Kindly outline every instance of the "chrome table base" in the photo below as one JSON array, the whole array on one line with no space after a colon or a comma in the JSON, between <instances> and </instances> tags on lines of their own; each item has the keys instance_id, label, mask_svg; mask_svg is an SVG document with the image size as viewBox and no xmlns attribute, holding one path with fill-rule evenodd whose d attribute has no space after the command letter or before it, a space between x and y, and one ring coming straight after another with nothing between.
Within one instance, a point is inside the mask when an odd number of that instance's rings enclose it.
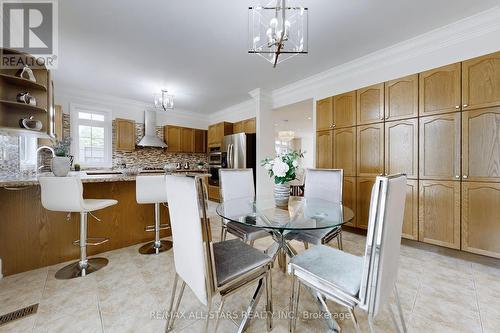
<instances>
[{"instance_id":1,"label":"chrome table base","mask_svg":"<svg viewBox=\"0 0 500 333\"><path fill-rule=\"evenodd\" d=\"M273 258L273 262L277 259L280 269L286 274L287 262L286 258L287 256L291 258L298 254L297 252L285 238L286 232L285 230L271 230L273 238L275 241L269 248L264 251L266 254ZM324 319L329 329L334 332L340 332L340 327L334 319L327 306L324 296L312 289L308 288L307 289L314 298L319 308L321 315Z\"/></svg>"},{"instance_id":2,"label":"chrome table base","mask_svg":"<svg viewBox=\"0 0 500 333\"><path fill-rule=\"evenodd\" d=\"M154 241L145 244L139 248L139 253L144 255L157 254L164 252L172 248L172 242L167 240L160 240L159 244Z\"/></svg>"},{"instance_id":3,"label":"chrome table base","mask_svg":"<svg viewBox=\"0 0 500 333\"><path fill-rule=\"evenodd\" d=\"M60 279L62 280L67 279L71 279L79 277L83 277L94 272L95 272L104 267L108 264L108 259L104 258L91 258L86 260L86 264L82 266L80 262L75 262L64 267L57 271L55 275L56 279Z\"/></svg>"}]
</instances>

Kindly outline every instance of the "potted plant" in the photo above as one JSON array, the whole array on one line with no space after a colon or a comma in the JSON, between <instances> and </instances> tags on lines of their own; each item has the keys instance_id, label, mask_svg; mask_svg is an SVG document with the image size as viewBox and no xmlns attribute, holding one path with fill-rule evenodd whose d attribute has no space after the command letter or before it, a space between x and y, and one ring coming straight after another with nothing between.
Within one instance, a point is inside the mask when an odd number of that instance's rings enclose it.
<instances>
[{"instance_id":1,"label":"potted plant","mask_svg":"<svg viewBox=\"0 0 500 333\"><path fill-rule=\"evenodd\" d=\"M55 155L51 161L51 169L55 176L61 177L65 177L69 173L71 166L71 160L69 156L71 140L70 136L60 141L57 137L53 139L52 138L52 142Z\"/></svg>"},{"instance_id":2,"label":"potted plant","mask_svg":"<svg viewBox=\"0 0 500 333\"><path fill-rule=\"evenodd\" d=\"M197 167L200 171L201 170L204 168L205 164L206 163L202 161L198 161L200 162L197 162Z\"/></svg>"},{"instance_id":3,"label":"potted plant","mask_svg":"<svg viewBox=\"0 0 500 333\"><path fill-rule=\"evenodd\" d=\"M261 165L265 167L270 177L274 179L274 197L276 206L279 207L287 208L290 194L290 181L296 180L296 172L299 166L299 159L304 157L302 151L293 151L288 153L279 155L273 159L271 158L266 158L261 161Z\"/></svg>"},{"instance_id":4,"label":"potted plant","mask_svg":"<svg viewBox=\"0 0 500 333\"><path fill-rule=\"evenodd\" d=\"M80 171L81 169L81 167L79 163L75 163L74 166L74 170L76 171Z\"/></svg>"}]
</instances>

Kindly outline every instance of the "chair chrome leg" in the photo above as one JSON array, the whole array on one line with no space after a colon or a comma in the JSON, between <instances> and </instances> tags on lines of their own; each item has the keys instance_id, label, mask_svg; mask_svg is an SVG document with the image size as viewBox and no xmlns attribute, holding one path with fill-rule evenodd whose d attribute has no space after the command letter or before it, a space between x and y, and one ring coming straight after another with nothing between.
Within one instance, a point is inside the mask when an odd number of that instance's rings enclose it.
<instances>
[{"instance_id":1,"label":"chair chrome leg","mask_svg":"<svg viewBox=\"0 0 500 333\"><path fill-rule=\"evenodd\" d=\"M204 332L207 333L208 333L209 329L210 318L211 314L213 298L209 298L208 301L207 317L206 319ZM214 331L215 333L215 330Z\"/></svg>"},{"instance_id":2,"label":"chair chrome leg","mask_svg":"<svg viewBox=\"0 0 500 333\"><path fill-rule=\"evenodd\" d=\"M338 236L336 237L338 237L338 241L339 249L342 250L343 250L342 234L342 231L340 231Z\"/></svg>"},{"instance_id":3,"label":"chair chrome leg","mask_svg":"<svg viewBox=\"0 0 500 333\"><path fill-rule=\"evenodd\" d=\"M253 247L254 247L254 243L255 241L254 240L250 240L249 243L250 246Z\"/></svg>"},{"instance_id":4,"label":"chair chrome leg","mask_svg":"<svg viewBox=\"0 0 500 333\"><path fill-rule=\"evenodd\" d=\"M373 318L371 315L368 315L368 325L370 333L376 333L374 325Z\"/></svg>"},{"instance_id":5,"label":"chair chrome leg","mask_svg":"<svg viewBox=\"0 0 500 333\"><path fill-rule=\"evenodd\" d=\"M350 307L348 308L351 318L351 319L353 323L355 330L356 333L360 333L360 328L357 319L355 315L354 308L350 308Z\"/></svg>"},{"instance_id":6,"label":"chair chrome leg","mask_svg":"<svg viewBox=\"0 0 500 333\"><path fill-rule=\"evenodd\" d=\"M174 281L174 287L172 293L172 297L170 303L170 308L168 312L167 313L167 323L166 332L169 332L173 327L178 311L179 306L181 301L186 284L183 280L182 282L180 290L180 291L175 302L175 305L173 309L172 308L175 296L175 295L178 276L176 273L176 278Z\"/></svg>"},{"instance_id":7,"label":"chair chrome leg","mask_svg":"<svg viewBox=\"0 0 500 333\"><path fill-rule=\"evenodd\" d=\"M249 322L249 320L253 317L255 309L256 306L259 300L262 293L262 289L263 283L264 278L261 278L258 283L258 285L255 291L252 299L243 317L243 319L239 327L237 332L240 333L245 332L248 326Z\"/></svg>"},{"instance_id":8,"label":"chair chrome leg","mask_svg":"<svg viewBox=\"0 0 500 333\"><path fill-rule=\"evenodd\" d=\"M224 304L225 301L225 297L223 296L222 295L221 300L218 310L217 309L216 319L214 327L214 332L217 332L218 327L221 314ZM209 320L207 317L207 324ZM210 315L210 310L209 313Z\"/></svg>"},{"instance_id":9,"label":"chair chrome leg","mask_svg":"<svg viewBox=\"0 0 500 333\"><path fill-rule=\"evenodd\" d=\"M408 332L407 331L405 320L404 321L404 316L400 300L399 295L396 284L394 286L394 290L396 302L398 310L401 323L403 330L404 333Z\"/></svg>"},{"instance_id":10,"label":"chair chrome leg","mask_svg":"<svg viewBox=\"0 0 500 333\"><path fill-rule=\"evenodd\" d=\"M266 287L266 308L267 314L266 318L267 322L267 328L268 332L272 331L273 327L273 314L272 293L272 277L271 268L272 267L268 266L269 269L266 275L265 281Z\"/></svg>"},{"instance_id":11,"label":"chair chrome leg","mask_svg":"<svg viewBox=\"0 0 500 333\"><path fill-rule=\"evenodd\" d=\"M301 283L298 279L295 288L296 288L293 305L293 311L294 315L292 317L293 321L291 331L293 333L296 331L297 320L299 315L298 312L298 308L300 295Z\"/></svg>"},{"instance_id":12,"label":"chair chrome leg","mask_svg":"<svg viewBox=\"0 0 500 333\"><path fill-rule=\"evenodd\" d=\"M167 318L166 321L166 327L165 332L168 332L169 330L170 318L171 320L173 306L174 302L175 294L177 286L178 278L178 276L176 272L174 280L173 287L169 304L169 306L166 313Z\"/></svg>"},{"instance_id":13,"label":"chair chrome leg","mask_svg":"<svg viewBox=\"0 0 500 333\"><path fill-rule=\"evenodd\" d=\"M307 250L309 248L309 244L308 243L304 241L303 244L304 244L304 248Z\"/></svg>"},{"instance_id":14,"label":"chair chrome leg","mask_svg":"<svg viewBox=\"0 0 500 333\"><path fill-rule=\"evenodd\" d=\"M289 333L293 333L293 328L292 330L293 322L293 318L294 318L296 314L294 310L295 287L296 282L296 278L294 273L292 269L291 273L291 284L290 291L291 289L290 295L289 308L290 316L288 322L288 327Z\"/></svg>"}]
</instances>

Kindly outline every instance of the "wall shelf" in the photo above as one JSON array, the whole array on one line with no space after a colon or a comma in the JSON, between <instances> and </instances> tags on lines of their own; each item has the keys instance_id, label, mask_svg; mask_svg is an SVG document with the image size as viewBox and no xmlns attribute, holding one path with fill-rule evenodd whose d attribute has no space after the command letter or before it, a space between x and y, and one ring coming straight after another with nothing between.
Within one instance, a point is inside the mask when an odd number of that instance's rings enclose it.
<instances>
[{"instance_id":1,"label":"wall shelf","mask_svg":"<svg viewBox=\"0 0 500 333\"><path fill-rule=\"evenodd\" d=\"M11 101L4 100L0 100L0 104L5 105L5 106L20 110L24 110L36 112L42 112L46 113L47 111L46 109L22 103Z\"/></svg>"},{"instance_id":2,"label":"wall shelf","mask_svg":"<svg viewBox=\"0 0 500 333\"><path fill-rule=\"evenodd\" d=\"M0 126L0 133L5 132L10 134L21 135L33 135L39 138L50 139L50 137L47 133L42 131L38 131L20 128L10 127Z\"/></svg>"},{"instance_id":3,"label":"wall shelf","mask_svg":"<svg viewBox=\"0 0 500 333\"><path fill-rule=\"evenodd\" d=\"M27 88L38 89L38 90L47 91L47 87L45 85L35 82L31 81L27 79L7 74L1 74L0 72L0 79L1 79L8 83Z\"/></svg>"}]
</instances>

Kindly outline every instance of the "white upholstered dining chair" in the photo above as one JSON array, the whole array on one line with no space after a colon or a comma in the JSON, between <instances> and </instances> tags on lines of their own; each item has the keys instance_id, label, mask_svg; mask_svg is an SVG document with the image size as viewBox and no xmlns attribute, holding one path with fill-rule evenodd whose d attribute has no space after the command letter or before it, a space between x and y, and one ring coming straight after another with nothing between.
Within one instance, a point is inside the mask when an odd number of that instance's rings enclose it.
<instances>
[{"instance_id":1,"label":"white upholstered dining chair","mask_svg":"<svg viewBox=\"0 0 500 333\"><path fill-rule=\"evenodd\" d=\"M343 169L306 169L305 175L304 198L316 198L342 204ZM299 233L290 233L286 238L290 240L293 239L304 242L306 249L308 243L317 245L322 244L326 244L335 238L337 238L338 249L342 249L342 229L340 225L339 227L323 229L303 231Z\"/></svg>"},{"instance_id":2,"label":"white upholstered dining chair","mask_svg":"<svg viewBox=\"0 0 500 333\"><path fill-rule=\"evenodd\" d=\"M390 293L394 291L403 333L407 331L396 286L401 237L406 195L406 175L378 176L372 190L365 253L364 257L360 257L326 246L316 246L292 258L288 267L288 271L292 276L292 284L290 302L290 308L292 312L289 329L291 333L295 331L300 288L304 285L317 291L329 299L348 308L356 330L359 333L359 326L353 310L358 307L368 313L368 324L370 331L374 333L373 320L383 305L387 305L396 329L401 331L389 301Z\"/></svg>"},{"instance_id":3,"label":"white upholstered dining chair","mask_svg":"<svg viewBox=\"0 0 500 333\"><path fill-rule=\"evenodd\" d=\"M220 189L220 196L221 202L244 198L251 198L252 201L255 197L255 192L253 170L251 169L219 169ZM267 231L257 228L225 220L226 219L221 218L221 241L226 240L226 236L228 232L253 246L255 240L266 237L270 235Z\"/></svg>"},{"instance_id":4,"label":"white upholstered dining chair","mask_svg":"<svg viewBox=\"0 0 500 333\"><path fill-rule=\"evenodd\" d=\"M172 233L174 261L176 273L167 316L166 332L172 330L186 285L190 288L200 302L206 306L211 313L213 296L220 295L221 301L217 311L214 331L216 332L220 316L226 297L256 281L257 288L241 322L239 332L245 330L257 304L264 287L266 291L266 306L268 331L272 329L272 320L271 273L272 259L260 251L237 239L212 244L210 224L206 214L206 190L202 177L192 177L169 175L167 179L167 195L169 199L169 210ZM205 331L208 331L210 316L206 320ZM176 298L178 280L182 282Z\"/></svg>"}]
</instances>

